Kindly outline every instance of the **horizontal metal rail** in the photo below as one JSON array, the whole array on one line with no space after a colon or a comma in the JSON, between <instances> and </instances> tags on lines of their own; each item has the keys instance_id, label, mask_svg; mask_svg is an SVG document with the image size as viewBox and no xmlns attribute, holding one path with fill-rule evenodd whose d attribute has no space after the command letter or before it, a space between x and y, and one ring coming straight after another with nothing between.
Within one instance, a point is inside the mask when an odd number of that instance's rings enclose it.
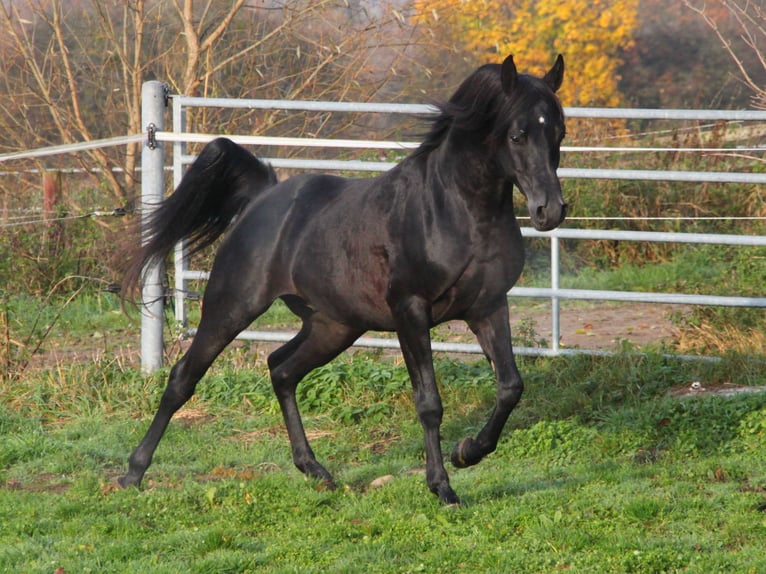
<instances>
[{"instance_id":1,"label":"horizontal metal rail","mask_svg":"<svg viewBox=\"0 0 766 574\"><path fill-rule=\"evenodd\" d=\"M766 173L692 171L672 170L595 169L581 168L559 168L558 173L560 178L634 180L657 181L766 184ZM233 136L229 138L242 145L264 145L288 147L399 150L405 151L417 148L419 143L415 142L314 138L276 137L266 136ZM353 160L337 160L294 158L262 158L276 168L292 169L358 172L384 172L396 166L397 162ZM218 136L208 134L160 132L156 136L158 141L207 143ZM180 158L182 165L190 164L196 159L195 155L184 154ZM609 147L602 148L584 148L590 150L611 151ZM766 152L766 148L747 148L752 151ZM687 153L694 148L682 148ZM623 151L631 148L618 148ZM576 147L569 151L578 151ZM638 151L646 151L644 147Z\"/></svg>"},{"instance_id":2,"label":"horizontal metal rail","mask_svg":"<svg viewBox=\"0 0 766 574\"><path fill-rule=\"evenodd\" d=\"M664 170L643 170L560 168L557 174L563 178L606 179L633 180L656 181L729 183L760 184L766 183L766 173L720 172L699 172Z\"/></svg>"},{"instance_id":3,"label":"horizontal metal rail","mask_svg":"<svg viewBox=\"0 0 766 574\"><path fill-rule=\"evenodd\" d=\"M665 232L618 230L583 229L562 227L546 232L542 232L530 227L522 227L522 233L525 237L536 238L548 238L598 240L652 242L667 242L691 244L713 244L747 246L766 246L766 236L757 236L734 234L693 233L679 232Z\"/></svg>"},{"instance_id":4,"label":"horizontal metal rail","mask_svg":"<svg viewBox=\"0 0 766 574\"><path fill-rule=\"evenodd\" d=\"M331 138L239 135L235 136L208 134L188 132L180 133L163 131L155 134L156 141L195 143L207 143L218 137L225 137L242 145L254 145L309 148L381 149L388 150L411 150L419 147L421 142L407 141ZM717 147L713 148L695 147L668 147L664 148L628 146L570 146L564 145L560 148L562 152L593 153L599 152L614 153L631 153L635 152L644 153L678 152L689 153L719 153L766 152L766 146ZM183 161L190 162L197 156L184 156Z\"/></svg>"},{"instance_id":5,"label":"horizontal metal rail","mask_svg":"<svg viewBox=\"0 0 766 574\"><path fill-rule=\"evenodd\" d=\"M550 357L583 355L598 356L609 356L614 355L612 351L560 347L556 349L541 347L513 346L513 353L518 356L527 356ZM238 339L258 342L285 343L290 341L296 336L298 332L254 331L247 330L239 334ZM479 344L431 341L431 351L458 354L484 354ZM398 339L394 337L389 338L364 336L357 339L351 346L360 348L400 350ZM718 360L715 358L665 353L664 357L686 360ZM184 332L186 336L193 337L198 329L191 328Z\"/></svg>"},{"instance_id":6,"label":"horizontal metal rail","mask_svg":"<svg viewBox=\"0 0 766 574\"><path fill-rule=\"evenodd\" d=\"M514 346L515 355L534 356L545 356L552 357L562 355L571 355L584 353L602 356L611 355L606 351L593 351L570 349L560 349L556 353L552 349L544 348ZM296 336L297 332L249 331L243 331L237 338L241 340L246 340L260 342L286 343ZM462 343L452 343L433 341L431 345L432 351L459 354L482 354L483 350L478 344ZM400 346L397 338L368 337L364 336L356 340L352 346L362 348L399 350ZM186 331L186 335L192 337L196 334L196 329L192 328Z\"/></svg>"},{"instance_id":7,"label":"horizontal metal rail","mask_svg":"<svg viewBox=\"0 0 766 574\"><path fill-rule=\"evenodd\" d=\"M633 302L694 305L740 307L759 307L766 308L766 297L747 297L692 294L679 294L648 292L599 290L554 288L515 287L507 294L510 296L552 298L575 300L592 300L626 302Z\"/></svg>"},{"instance_id":8,"label":"horizontal metal rail","mask_svg":"<svg viewBox=\"0 0 766 574\"><path fill-rule=\"evenodd\" d=\"M753 184L766 184L766 173L718 172L698 172L663 170L654 171L648 170L592 169L574 168L559 168L557 173L559 177L566 179L605 179L692 182L736 183ZM386 171L396 166L395 162L353 160L333 160L289 158L261 158L274 167L279 168L298 170L315 170L377 173ZM192 163L196 156L189 155L184 158L184 164Z\"/></svg>"},{"instance_id":9,"label":"horizontal metal rail","mask_svg":"<svg viewBox=\"0 0 766 574\"><path fill-rule=\"evenodd\" d=\"M396 103L312 101L302 100L233 99L192 97L179 95L170 95L171 99L181 107L210 107L234 109L273 109L298 111L368 113L402 114L409 115L433 114L438 112L438 107L426 104ZM612 108L564 107L565 116L573 118L604 119L618 119L730 121L766 121L766 111L756 110L703 110L624 108Z\"/></svg>"}]
</instances>

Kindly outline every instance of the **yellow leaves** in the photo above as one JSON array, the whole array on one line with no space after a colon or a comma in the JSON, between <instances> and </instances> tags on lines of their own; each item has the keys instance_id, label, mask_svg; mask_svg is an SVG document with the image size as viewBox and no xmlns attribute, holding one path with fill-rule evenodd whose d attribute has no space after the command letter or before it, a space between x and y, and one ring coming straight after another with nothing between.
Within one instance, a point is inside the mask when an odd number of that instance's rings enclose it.
<instances>
[{"instance_id":1,"label":"yellow leaves","mask_svg":"<svg viewBox=\"0 0 766 574\"><path fill-rule=\"evenodd\" d=\"M496 60L508 54L515 54L522 69L539 74L548 69L558 53L563 53L566 59L567 73L561 95L565 105L618 105L620 101L617 70L620 63L619 54L633 43L632 35L637 26L638 0L448 0L416 0L416 22L434 29L435 33L459 45L479 63Z\"/></svg>"}]
</instances>

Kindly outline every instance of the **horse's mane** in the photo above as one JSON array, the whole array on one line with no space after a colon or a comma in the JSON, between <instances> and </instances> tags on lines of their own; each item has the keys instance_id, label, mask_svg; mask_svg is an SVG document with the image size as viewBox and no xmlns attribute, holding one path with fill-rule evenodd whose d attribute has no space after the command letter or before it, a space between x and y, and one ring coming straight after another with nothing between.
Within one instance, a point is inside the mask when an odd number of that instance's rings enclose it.
<instances>
[{"instance_id":1,"label":"horse's mane","mask_svg":"<svg viewBox=\"0 0 766 574\"><path fill-rule=\"evenodd\" d=\"M524 74L518 76L518 81L510 97L506 95L501 82L501 64L486 64L466 78L447 102L434 104L438 111L437 116L431 120L431 128L413 155L425 155L437 148L446 138L451 128L455 127L463 132L484 135L490 145L496 145L506 133L510 122L516 111L532 100L543 98L545 91L540 80Z\"/></svg>"}]
</instances>

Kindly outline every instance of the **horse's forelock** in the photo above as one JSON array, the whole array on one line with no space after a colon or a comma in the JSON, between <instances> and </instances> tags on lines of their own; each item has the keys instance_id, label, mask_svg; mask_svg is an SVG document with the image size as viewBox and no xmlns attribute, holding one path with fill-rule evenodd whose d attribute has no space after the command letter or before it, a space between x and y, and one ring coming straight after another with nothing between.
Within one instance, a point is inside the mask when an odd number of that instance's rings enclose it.
<instances>
[{"instance_id":1,"label":"horse's forelock","mask_svg":"<svg viewBox=\"0 0 766 574\"><path fill-rule=\"evenodd\" d=\"M520 74L513 93L510 98L506 98L503 108L499 110L497 119L490 137L493 141L505 137L510 123L511 118L515 117L534 107L539 102L547 102L552 109L557 111L559 116L563 117L563 110L557 96L542 79L524 74Z\"/></svg>"},{"instance_id":2,"label":"horse's forelock","mask_svg":"<svg viewBox=\"0 0 766 574\"><path fill-rule=\"evenodd\" d=\"M501 66L497 64L485 64L465 79L446 103L438 104L439 114L432 121L432 127L419 150L422 153L435 149L446 138L450 128L454 126L467 133L474 133L480 137L487 138L489 145L496 145L508 130L511 118L541 99L551 98L555 105L559 105L556 96L544 86L542 80L523 74L519 74L519 80L511 94L506 94L503 88L501 78Z\"/></svg>"}]
</instances>

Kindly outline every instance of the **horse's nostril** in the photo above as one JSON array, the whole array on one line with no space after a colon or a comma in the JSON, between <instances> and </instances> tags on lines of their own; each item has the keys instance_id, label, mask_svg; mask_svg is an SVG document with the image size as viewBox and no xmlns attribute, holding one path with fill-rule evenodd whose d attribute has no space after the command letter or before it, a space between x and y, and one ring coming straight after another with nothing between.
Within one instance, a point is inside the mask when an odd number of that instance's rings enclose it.
<instances>
[{"instance_id":1,"label":"horse's nostril","mask_svg":"<svg viewBox=\"0 0 766 574\"><path fill-rule=\"evenodd\" d=\"M568 204L564 203L562 206L561 217L562 221L565 219L568 213Z\"/></svg>"},{"instance_id":2,"label":"horse's nostril","mask_svg":"<svg viewBox=\"0 0 766 574\"><path fill-rule=\"evenodd\" d=\"M537 220L541 222L545 220L546 217L545 206L538 206L536 210L536 216Z\"/></svg>"}]
</instances>

